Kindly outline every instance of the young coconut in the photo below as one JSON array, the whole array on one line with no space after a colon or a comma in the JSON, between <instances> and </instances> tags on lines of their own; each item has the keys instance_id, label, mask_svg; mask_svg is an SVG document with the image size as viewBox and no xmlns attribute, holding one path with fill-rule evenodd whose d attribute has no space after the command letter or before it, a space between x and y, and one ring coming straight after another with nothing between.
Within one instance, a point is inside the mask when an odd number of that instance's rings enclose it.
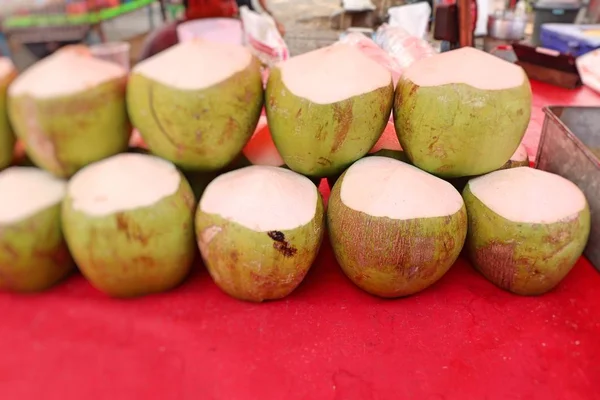
<instances>
[{"instance_id":1,"label":"young coconut","mask_svg":"<svg viewBox=\"0 0 600 400\"><path fill-rule=\"evenodd\" d=\"M0 243L0 289L21 292L35 292L49 288L69 274L75 267L66 245L61 228L60 206L66 191L66 182L57 178L45 171L32 167L12 167L0 172Z\"/></svg>"},{"instance_id":2,"label":"young coconut","mask_svg":"<svg viewBox=\"0 0 600 400\"><path fill-rule=\"evenodd\" d=\"M466 47L437 55L417 61L406 70L398 82L394 107L394 121L400 144L416 167L445 178L481 175L501 168L517 148L525 133L530 117L532 96L529 81L522 68L492 55L470 47Z\"/></svg>"},{"instance_id":3,"label":"young coconut","mask_svg":"<svg viewBox=\"0 0 600 400\"><path fill-rule=\"evenodd\" d=\"M221 175L210 183L203 194L196 214L196 235L203 260L214 281L224 292L238 299L258 302L283 298L291 293L302 281L317 256L325 229L323 203L317 188L309 179L290 170L268 166L251 166Z\"/></svg>"},{"instance_id":4,"label":"young coconut","mask_svg":"<svg viewBox=\"0 0 600 400\"><path fill-rule=\"evenodd\" d=\"M327 215L330 240L337 260L345 274L360 288L374 295L389 298L411 295L425 289L437 281L450 269L462 250L467 230L467 216L463 201L459 193L447 182L393 158L372 156L357 161L343 174L333 188L329 199Z\"/></svg>"},{"instance_id":5,"label":"young coconut","mask_svg":"<svg viewBox=\"0 0 600 400\"><path fill-rule=\"evenodd\" d=\"M10 59L4 57L0 57L0 171L11 164L14 154L15 139L8 119L6 99L7 95L7 88L16 76L16 71Z\"/></svg>"},{"instance_id":6,"label":"young coconut","mask_svg":"<svg viewBox=\"0 0 600 400\"><path fill-rule=\"evenodd\" d=\"M590 232L590 212L584 194L575 184L557 175L527 167L522 167L498 171L470 180L463 194L469 217L467 249L473 265L489 280L501 288L522 295L539 295L551 290L567 275L583 252Z\"/></svg>"},{"instance_id":7,"label":"young coconut","mask_svg":"<svg viewBox=\"0 0 600 400\"><path fill-rule=\"evenodd\" d=\"M8 92L9 104L9 116L16 134L24 143L28 154L35 164L60 177L70 176L81 168L91 163L127 150L131 129L128 119L125 100L127 71L116 64L94 58L85 46L70 46L62 49L35 64L18 77L10 87Z\"/></svg>"},{"instance_id":8,"label":"young coconut","mask_svg":"<svg viewBox=\"0 0 600 400\"><path fill-rule=\"evenodd\" d=\"M152 153L173 162L182 168L189 170L216 171L225 167L237 157L252 134L257 124L263 104L263 86L261 78L260 62L245 48L241 46L197 40L179 44L140 63L133 69L128 88L127 99L131 118Z\"/></svg>"},{"instance_id":9,"label":"young coconut","mask_svg":"<svg viewBox=\"0 0 600 400\"><path fill-rule=\"evenodd\" d=\"M266 90L266 110L270 129L276 146L286 164L293 170L308 176L325 177L340 173L352 163L367 154L381 135L388 121L393 103L393 86L390 72L354 47L346 44L336 44L295 57L281 63L271 71Z\"/></svg>"},{"instance_id":10,"label":"young coconut","mask_svg":"<svg viewBox=\"0 0 600 400\"><path fill-rule=\"evenodd\" d=\"M193 217L195 206L193 193L188 183L172 163L150 155L130 153L124 153L90 165L80 171L70 180L62 210L63 227L70 250L83 275L98 289L113 297L131 297L169 290L182 282L190 270L195 252Z\"/></svg>"}]
</instances>

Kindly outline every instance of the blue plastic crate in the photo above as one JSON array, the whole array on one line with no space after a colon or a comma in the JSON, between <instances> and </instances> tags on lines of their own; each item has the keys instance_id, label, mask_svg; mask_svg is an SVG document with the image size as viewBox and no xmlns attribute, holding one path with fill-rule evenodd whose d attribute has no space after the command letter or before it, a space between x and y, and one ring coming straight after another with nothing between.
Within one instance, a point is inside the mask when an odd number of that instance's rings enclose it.
<instances>
[{"instance_id":1,"label":"blue plastic crate","mask_svg":"<svg viewBox=\"0 0 600 400\"><path fill-rule=\"evenodd\" d=\"M560 24L562 23L548 23L541 26L540 40L542 47L552 49L560 52L564 54L571 54L576 57L594 50L600 48L600 24L592 25Z\"/></svg>"}]
</instances>

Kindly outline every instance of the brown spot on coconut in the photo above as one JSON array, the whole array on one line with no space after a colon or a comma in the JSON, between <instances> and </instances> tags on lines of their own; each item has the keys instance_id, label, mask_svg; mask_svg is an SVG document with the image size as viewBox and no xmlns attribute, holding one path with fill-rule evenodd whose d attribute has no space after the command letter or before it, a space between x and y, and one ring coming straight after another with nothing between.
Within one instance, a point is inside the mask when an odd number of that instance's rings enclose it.
<instances>
[{"instance_id":1,"label":"brown spot on coconut","mask_svg":"<svg viewBox=\"0 0 600 400\"><path fill-rule=\"evenodd\" d=\"M86 165L126 150L131 132L125 101L127 71L115 64L94 58L79 45L62 49L35 64L19 76L8 89L8 113L17 137L23 141L28 155L39 166L60 177L68 177Z\"/></svg>"},{"instance_id":2,"label":"brown spot on coconut","mask_svg":"<svg viewBox=\"0 0 600 400\"><path fill-rule=\"evenodd\" d=\"M394 107L394 121L400 144L415 166L444 178L450 178L481 175L501 168L517 148L525 133L530 117L532 96L529 81L522 68L474 48L462 48L417 61L406 70L398 82Z\"/></svg>"},{"instance_id":3,"label":"brown spot on coconut","mask_svg":"<svg viewBox=\"0 0 600 400\"><path fill-rule=\"evenodd\" d=\"M286 165L291 169L306 176L323 177L339 174L352 163L367 154L381 135L388 121L393 101L393 86L390 72L352 46L337 44L294 57L279 64L271 71L266 90L266 111L273 140Z\"/></svg>"},{"instance_id":4,"label":"brown spot on coconut","mask_svg":"<svg viewBox=\"0 0 600 400\"><path fill-rule=\"evenodd\" d=\"M115 297L132 297L169 290L181 283L190 271L195 252L193 221L195 202L190 186L173 164L154 156L130 153L124 153L87 166L74 175L68 184L67 193L62 209L63 227L70 250L83 275L99 290Z\"/></svg>"},{"instance_id":5,"label":"brown spot on coconut","mask_svg":"<svg viewBox=\"0 0 600 400\"><path fill-rule=\"evenodd\" d=\"M214 282L227 294L238 299L256 302L279 299L288 295L301 283L317 256L325 229L322 199L315 185L307 178L288 169L266 166L251 166L221 175L210 183L204 192L196 213L196 235L203 260Z\"/></svg>"},{"instance_id":6,"label":"brown spot on coconut","mask_svg":"<svg viewBox=\"0 0 600 400\"><path fill-rule=\"evenodd\" d=\"M13 159L14 155L15 137L9 122L7 111L7 93L8 87L15 78L17 74L16 70L10 59L5 57L0 57L0 171L10 165Z\"/></svg>"},{"instance_id":7,"label":"brown spot on coconut","mask_svg":"<svg viewBox=\"0 0 600 400\"><path fill-rule=\"evenodd\" d=\"M340 178L332 190L329 201L327 215L330 240L337 260L345 274L361 289L378 296L392 298L410 295L425 289L440 279L451 267L459 255L466 236L467 218L464 204L460 194L448 183L410 165L391 158L373 156L363 158L352 165Z\"/></svg>"},{"instance_id":8,"label":"brown spot on coconut","mask_svg":"<svg viewBox=\"0 0 600 400\"><path fill-rule=\"evenodd\" d=\"M185 169L211 172L223 169L237 157L255 130L263 104L263 86L261 78L260 63L247 49L241 46L196 40L179 44L140 63L134 68L128 86L127 100L131 118L152 153L168 160Z\"/></svg>"},{"instance_id":9,"label":"brown spot on coconut","mask_svg":"<svg viewBox=\"0 0 600 400\"><path fill-rule=\"evenodd\" d=\"M470 180L463 194L469 217L469 228L466 248L473 264L487 279L503 289L522 295L539 295L551 290L567 275L583 252L590 232L590 212L584 195L576 185L557 175L526 167L498 171Z\"/></svg>"},{"instance_id":10,"label":"brown spot on coconut","mask_svg":"<svg viewBox=\"0 0 600 400\"><path fill-rule=\"evenodd\" d=\"M75 267L68 250L61 228L60 206L66 191L66 183L45 171L32 167L11 167L0 173L0 244L0 289L21 292L35 292L49 288L69 274Z\"/></svg>"}]
</instances>

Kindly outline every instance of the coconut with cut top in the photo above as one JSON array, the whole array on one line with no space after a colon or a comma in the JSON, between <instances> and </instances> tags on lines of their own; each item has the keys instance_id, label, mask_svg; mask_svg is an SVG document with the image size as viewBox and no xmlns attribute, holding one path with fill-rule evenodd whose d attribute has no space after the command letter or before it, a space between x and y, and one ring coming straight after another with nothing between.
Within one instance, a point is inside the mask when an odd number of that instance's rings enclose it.
<instances>
[{"instance_id":1,"label":"coconut with cut top","mask_svg":"<svg viewBox=\"0 0 600 400\"><path fill-rule=\"evenodd\" d=\"M70 250L83 275L99 290L115 297L132 297L169 290L182 282L190 270L195 252L193 217L195 206L194 196L188 183L172 163L154 156L134 153L123 153L90 165L76 173L69 182L62 210L63 227Z\"/></svg>"},{"instance_id":2,"label":"coconut with cut top","mask_svg":"<svg viewBox=\"0 0 600 400\"><path fill-rule=\"evenodd\" d=\"M17 137L24 142L27 153L35 164L60 177L68 177L84 166L126 150L131 132L125 101L127 71L116 64L94 58L85 46L69 46L38 62L21 74L8 89L9 116Z\"/></svg>"},{"instance_id":3,"label":"coconut with cut top","mask_svg":"<svg viewBox=\"0 0 600 400\"><path fill-rule=\"evenodd\" d=\"M372 294L387 298L392 298L410 295L425 289L437 281L450 269L462 250L467 230L467 215L461 195L447 182L408 164L388 157L370 156L357 161L342 175L333 188L329 199L327 215L329 234L335 256L345 274L360 288Z\"/></svg>"},{"instance_id":4,"label":"coconut with cut top","mask_svg":"<svg viewBox=\"0 0 600 400\"><path fill-rule=\"evenodd\" d=\"M417 61L406 70L398 82L394 107L394 121L400 144L414 165L440 177L449 178L481 175L501 168L516 150L524 135L529 122L532 102L532 95L528 78L521 67L476 49L468 47L436 55Z\"/></svg>"},{"instance_id":5,"label":"coconut with cut top","mask_svg":"<svg viewBox=\"0 0 600 400\"><path fill-rule=\"evenodd\" d=\"M128 88L127 99L131 118L151 152L174 163L187 170L217 171L231 163L240 153L256 127L263 104L263 87L259 61L245 47L201 40L195 40L179 44L140 63L133 69Z\"/></svg>"},{"instance_id":6,"label":"coconut with cut top","mask_svg":"<svg viewBox=\"0 0 600 400\"><path fill-rule=\"evenodd\" d=\"M527 148L521 143L513 154L510 158L500 169L505 169L523 167L529 167L530 165L528 153Z\"/></svg>"},{"instance_id":7,"label":"coconut with cut top","mask_svg":"<svg viewBox=\"0 0 600 400\"><path fill-rule=\"evenodd\" d=\"M7 88L17 75L16 70L11 60L5 57L0 57L0 171L11 164L14 154L15 138L10 125L7 112Z\"/></svg>"},{"instance_id":8,"label":"coconut with cut top","mask_svg":"<svg viewBox=\"0 0 600 400\"><path fill-rule=\"evenodd\" d=\"M40 169L33 167L10 167L0 173L0 289L19 292L34 292L46 289L54 285L73 271L75 266L69 253L61 228L61 204L66 192L66 182Z\"/></svg>"},{"instance_id":9,"label":"coconut with cut top","mask_svg":"<svg viewBox=\"0 0 600 400\"><path fill-rule=\"evenodd\" d=\"M196 236L203 260L215 283L226 293L235 298L257 302L282 298L290 294L302 281L317 256L325 229L323 203L317 188L309 179L290 170L271 166L250 166L221 175L208 185L198 206L196 217Z\"/></svg>"},{"instance_id":10,"label":"coconut with cut top","mask_svg":"<svg viewBox=\"0 0 600 400\"><path fill-rule=\"evenodd\" d=\"M590 213L585 196L575 184L557 175L527 167L521 167L497 171L471 180L465 189L463 195L469 216L469 229L466 247L473 265L489 280L498 286L514 293L524 295L535 295L542 294L552 289L567 275L583 252L590 232Z\"/></svg>"},{"instance_id":11,"label":"coconut with cut top","mask_svg":"<svg viewBox=\"0 0 600 400\"><path fill-rule=\"evenodd\" d=\"M393 103L393 85L390 72L354 47L346 44L337 44L294 57L279 64L271 71L266 90L266 109L270 130L275 144L284 161L292 170L308 176L325 177L340 173L352 163L367 154L381 135L388 121Z\"/></svg>"}]
</instances>

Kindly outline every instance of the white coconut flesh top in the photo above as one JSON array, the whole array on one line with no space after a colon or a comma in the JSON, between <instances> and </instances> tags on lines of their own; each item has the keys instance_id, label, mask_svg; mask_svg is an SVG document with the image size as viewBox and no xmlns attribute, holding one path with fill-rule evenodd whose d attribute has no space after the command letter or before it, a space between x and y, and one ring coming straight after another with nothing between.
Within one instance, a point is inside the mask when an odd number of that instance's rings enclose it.
<instances>
[{"instance_id":1,"label":"white coconut flesh top","mask_svg":"<svg viewBox=\"0 0 600 400\"><path fill-rule=\"evenodd\" d=\"M241 46L230 44L216 43L199 39L178 44L140 63L134 67L133 72L172 88L183 90L200 90L222 82L248 67L252 60L252 56L248 49Z\"/></svg>"},{"instance_id":2,"label":"white coconut flesh top","mask_svg":"<svg viewBox=\"0 0 600 400\"><path fill-rule=\"evenodd\" d=\"M517 87L523 84L526 78L524 71L519 66L482 51L470 47L466 47L455 50L438 54L415 62L405 71L403 77L417 85L423 87L439 86L449 84L465 84L483 90L502 90Z\"/></svg>"},{"instance_id":3,"label":"white coconut flesh top","mask_svg":"<svg viewBox=\"0 0 600 400\"><path fill-rule=\"evenodd\" d=\"M510 221L521 223L533 223L548 224L573 219L586 207L586 197L576 185L564 178L547 172L527 167L521 167L493 172L487 175L473 179L468 184L472 194L496 214Z\"/></svg>"},{"instance_id":4,"label":"white coconut flesh top","mask_svg":"<svg viewBox=\"0 0 600 400\"><path fill-rule=\"evenodd\" d=\"M344 176L341 188L341 200L347 207L374 217L385 217L397 220L406 220L420 218L429 218L449 216L458 212L464 204L461 196L451 184L410 165L388 157L371 156L360 160L353 164L347 171Z\"/></svg>"},{"instance_id":5,"label":"white coconut flesh top","mask_svg":"<svg viewBox=\"0 0 600 400\"><path fill-rule=\"evenodd\" d=\"M173 164L157 157L148 155L131 153L123 153L89 165L81 170L72 177L67 188L67 193L72 202L73 209L91 216L99 217L151 206L163 199L176 193L181 182L181 176Z\"/></svg>"},{"instance_id":6,"label":"white coconut flesh top","mask_svg":"<svg viewBox=\"0 0 600 400\"><path fill-rule=\"evenodd\" d=\"M384 67L370 58L354 47L344 44L338 44L326 47L294 57L279 64L282 80L287 89L295 95L301 97L318 104L329 104L338 102L388 86L393 81L390 72Z\"/></svg>"},{"instance_id":7,"label":"white coconut flesh top","mask_svg":"<svg viewBox=\"0 0 600 400\"><path fill-rule=\"evenodd\" d=\"M269 166L250 166L221 175L211 182L205 190L199 205L202 212L209 214L215 214L225 219L236 223L256 232L266 232L276 230L291 230L307 224L315 217L318 198L317 188L308 178L286 169Z\"/></svg>"},{"instance_id":8,"label":"white coconut flesh top","mask_svg":"<svg viewBox=\"0 0 600 400\"><path fill-rule=\"evenodd\" d=\"M516 162L526 161L529 159L528 154L526 147L522 144L521 143L513 155L510 159L512 161L518 161Z\"/></svg>"},{"instance_id":9,"label":"white coconut flesh top","mask_svg":"<svg viewBox=\"0 0 600 400\"><path fill-rule=\"evenodd\" d=\"M32 216L43 210L60 203L65 196L67 183L42 170L32 167L11 167L0 173L0 226L5 225L10 225L16 223Z\"/></svg>"},{"instance_id":10,"label":"white coconut flesh top","mask_svg":"<svg viewBox=\"0 0 600 400\"><path fill-rule=\"evenodd\" d=\"M14 71L14 66L12 62L9 58L4 57L0 57L0 80L4 79L10 74Z\"/></svg>"},{"instance_id":11,"label":"white coconut flesh top","mask_svg":"<svg viewBox=\"0 0 600 400\"><path fill-rule=\"evenodd\" d=\"M126 76L127 71L117 64L94 58L91 54L80 47L63 49L51 55L36 63L19 76L9 88L9 95L13 96L28 95L41 99L72 95L89 90L108 82Z\"/></svg>"}]
</instances>

